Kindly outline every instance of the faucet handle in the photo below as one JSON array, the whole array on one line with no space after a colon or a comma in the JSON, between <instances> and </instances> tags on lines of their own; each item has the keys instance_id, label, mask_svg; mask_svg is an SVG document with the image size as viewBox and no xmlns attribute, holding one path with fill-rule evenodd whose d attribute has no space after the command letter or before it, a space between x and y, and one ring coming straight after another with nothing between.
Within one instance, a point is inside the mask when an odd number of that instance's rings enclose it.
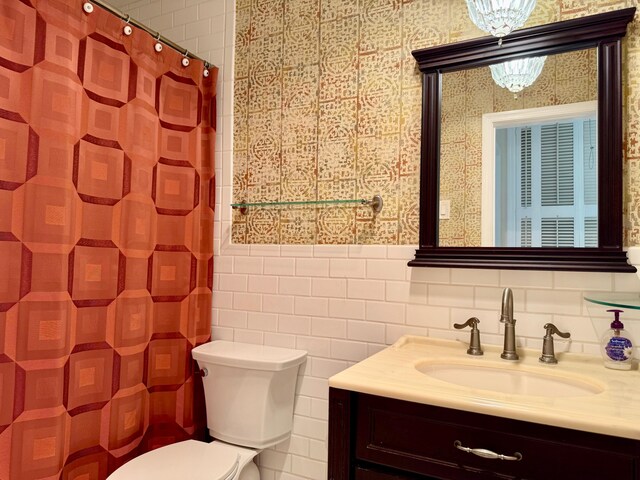
<instances>
[{"instance_id":1,"label":"faucet handle","mask_svg":"<svg viewBox=\"0 0 640 480\"><path fill-rule=\"evenodd\" d=\"M454 325L453 325L455 329L462 329L468 326L471 326L473 330L474 329L477 328L477 324L481 321L476 317L470 317L466 322L462 324L454 323Z\"/></svg>"},{"instance_id":2,"label":"faucet handle","mask_svg":"<svg viewBox=\"0 0 640 480\"><path fill-rule=\"evenodd\" d=\"M466 354L479 356L483 354L480 341L480 334L479 330L477 326L480 321L477 317L471 317L463 324L454 323L454 329L462 329L471 326L471 333L470 344Z\"/></svg>"},{"instance_id":3,"label":"faucet handle","mask_svg":"<svg viewBox=\"0 0 640 480\"><path fill-rule=\"evenodd\" d=\"M557 359L555 358L553 338L553 334L557 334L559 336L563 338L570 338L570 332L563 332L559 331L555 325L551 323L544 324L544 327L546 332L543 338L543 345L542 354L539 358L539 362L550 364L557 364Z\"/></svg>"},{"instance_id":4,"label":"faucet handle","mask_svg":"<svg viewBox=\"0 0 640 480\"><path fill-rule=\"evenodd\" d=\"M561 337L564 338L569 338L571 333L567 332L561 332L555 325L551 323L546 323L543 328L545 328L546 332L545 336L548 335L556 334Z\"/></svg>"}]
</instances>

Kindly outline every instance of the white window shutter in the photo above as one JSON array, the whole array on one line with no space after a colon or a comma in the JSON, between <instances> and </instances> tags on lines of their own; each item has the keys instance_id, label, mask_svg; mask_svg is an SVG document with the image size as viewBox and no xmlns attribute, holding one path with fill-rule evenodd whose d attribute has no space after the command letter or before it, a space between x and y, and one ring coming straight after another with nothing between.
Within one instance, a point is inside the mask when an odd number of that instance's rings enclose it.
<instances>
[{"instance_id":1,"label":"white window shutter","mask_svg":"<svg viewBox=\"0 0 640 480\"><path fill-rule=\"evenodd\" d=\"M598 224L597 217L585 217L584 222L585 247L598 247Z\"/></svg>"},{"instance_id":2,"label":"white window shutter","mask_svg":"<svg viewBox=\"0 0 640 480\"><path fill-rule=\"evenodd\" d=\"M507 151L511 152L506 161L516 183L515 192L519 201L511 207L501 206L505 220L501 223L496 237L509 241L508 245L527 247L598 247L597 168L596 119L583 117L527 126L507 127L508 135L502 136L510 142ZM503 181L510 177L508 173Z\"/></svg>"},{"instance_id":3,"label":"white window shutter","mask_svg":"<svg viewBox=\"0 0 640 480\"><path fill-rule=\"evenodd\" d=\"M557 123L548 125L542 125L541 130L541 206L574 205L574 134L573 123Z\"/></svg>"},{"instance_id":4,"label":"white window shutter","mask_svg":"<svg viewBox=\"0 0 640 480\"><path fill-rule=\"evenodd\" d=\"M584 201L585 205L597 205L597 175L598 171L597 150L596 137L597 139L596 128L596 120L589 119L583 122L583 158L584 180Z\"/></svg>"},{"instance_id":5,"label":"white window shutter","mask_svg":"<svg viewBox=\"0 0 640 480\"><path fill-rule=\"evenodd\" d=\"M520 132L520 182L521 186L520 191L520 207L531 207L532 193L532 134L531 127L523 127Z\"/></svg>"},{"instance_id":6,"label":"white window shutter","mask_svg":"<svg viewBox=\"0 0 640 480\"><path fill-rule=\"evenodd\" d=\"M520 247L532 247L532 220L529 216L521 219L520 232Z\"/></svg>"},{"instance_id":7,"label":"white window shutter","mask_svg":"<svg viewBox=\"0 0 640 480\"><path fill-rule=\"evenodd\" d=\"M570 217L562 218L555 217L553 218L541 218L542 242L541 247L574 247L574 218Z\"/></svg>"}]
</instances>

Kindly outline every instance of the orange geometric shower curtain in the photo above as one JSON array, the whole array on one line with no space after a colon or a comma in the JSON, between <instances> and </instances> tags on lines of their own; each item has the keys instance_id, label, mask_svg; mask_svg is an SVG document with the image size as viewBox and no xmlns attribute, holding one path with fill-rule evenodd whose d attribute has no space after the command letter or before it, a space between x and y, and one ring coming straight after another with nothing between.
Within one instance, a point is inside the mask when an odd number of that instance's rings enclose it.
<instances>
[{"instance_id":1,"label":"orange geometric shower curtain","mask_svg":"<svg viewBox=\"0 0 640 480\"><path fill-rule=\"evenodd\" d=\"M210 339L214 173L213 166L216 70L204 78L202 61L182 67L182 55L167 47L156 53L154 38L137 28L130 37L123 33L124 22L96 6L89 15L80 0L0 0L0 480L54 479L75 480L103 479L120 464L149 449L205 434L201 386L189 354L194 346Z\"/></svg>"}]
</instances>

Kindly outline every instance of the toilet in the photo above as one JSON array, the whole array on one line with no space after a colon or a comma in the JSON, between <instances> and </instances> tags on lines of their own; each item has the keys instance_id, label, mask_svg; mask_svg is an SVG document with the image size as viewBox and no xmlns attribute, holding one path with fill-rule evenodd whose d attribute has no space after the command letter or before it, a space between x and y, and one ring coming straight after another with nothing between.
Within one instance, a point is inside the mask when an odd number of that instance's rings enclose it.
<instances>
[{"instance_id":1,"label":"toilet","mask_svg":"<svg viewBox=\"0 0 640 480\"><path fill-rule=\"evenodd\" d=\"M260 476L253 459L261 450L286 440L291 433L296 382L299 368L306 358L306 351L224 341L213 341L194 348L191 353L202 371L208 429L214 441L210 443L192 440L175 443L146 453L131 460L110 475L107 480L259 480Z\"/></svg>"}]
</instances>

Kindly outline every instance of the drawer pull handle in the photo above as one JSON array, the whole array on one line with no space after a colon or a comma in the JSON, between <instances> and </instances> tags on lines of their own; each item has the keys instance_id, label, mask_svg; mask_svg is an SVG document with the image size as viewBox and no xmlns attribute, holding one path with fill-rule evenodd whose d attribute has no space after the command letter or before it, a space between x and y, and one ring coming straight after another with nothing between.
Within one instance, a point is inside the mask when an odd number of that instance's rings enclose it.
<instances>
[{"instance_id":1,"label":"drawer pull handle","mask_svg":"<svg viewBox=\"0 0 640 480\"><path fill-rule=\"evenodd\" d=\"M499 454L487 449L475 448L464 447L460 441L456 440L453 445L458 449L467 453L471 453L480 457L490 459L494 459L512 461L518 461L522 460L522 454L516 451L513 456Z\"/></svg>"}]
</instances>

